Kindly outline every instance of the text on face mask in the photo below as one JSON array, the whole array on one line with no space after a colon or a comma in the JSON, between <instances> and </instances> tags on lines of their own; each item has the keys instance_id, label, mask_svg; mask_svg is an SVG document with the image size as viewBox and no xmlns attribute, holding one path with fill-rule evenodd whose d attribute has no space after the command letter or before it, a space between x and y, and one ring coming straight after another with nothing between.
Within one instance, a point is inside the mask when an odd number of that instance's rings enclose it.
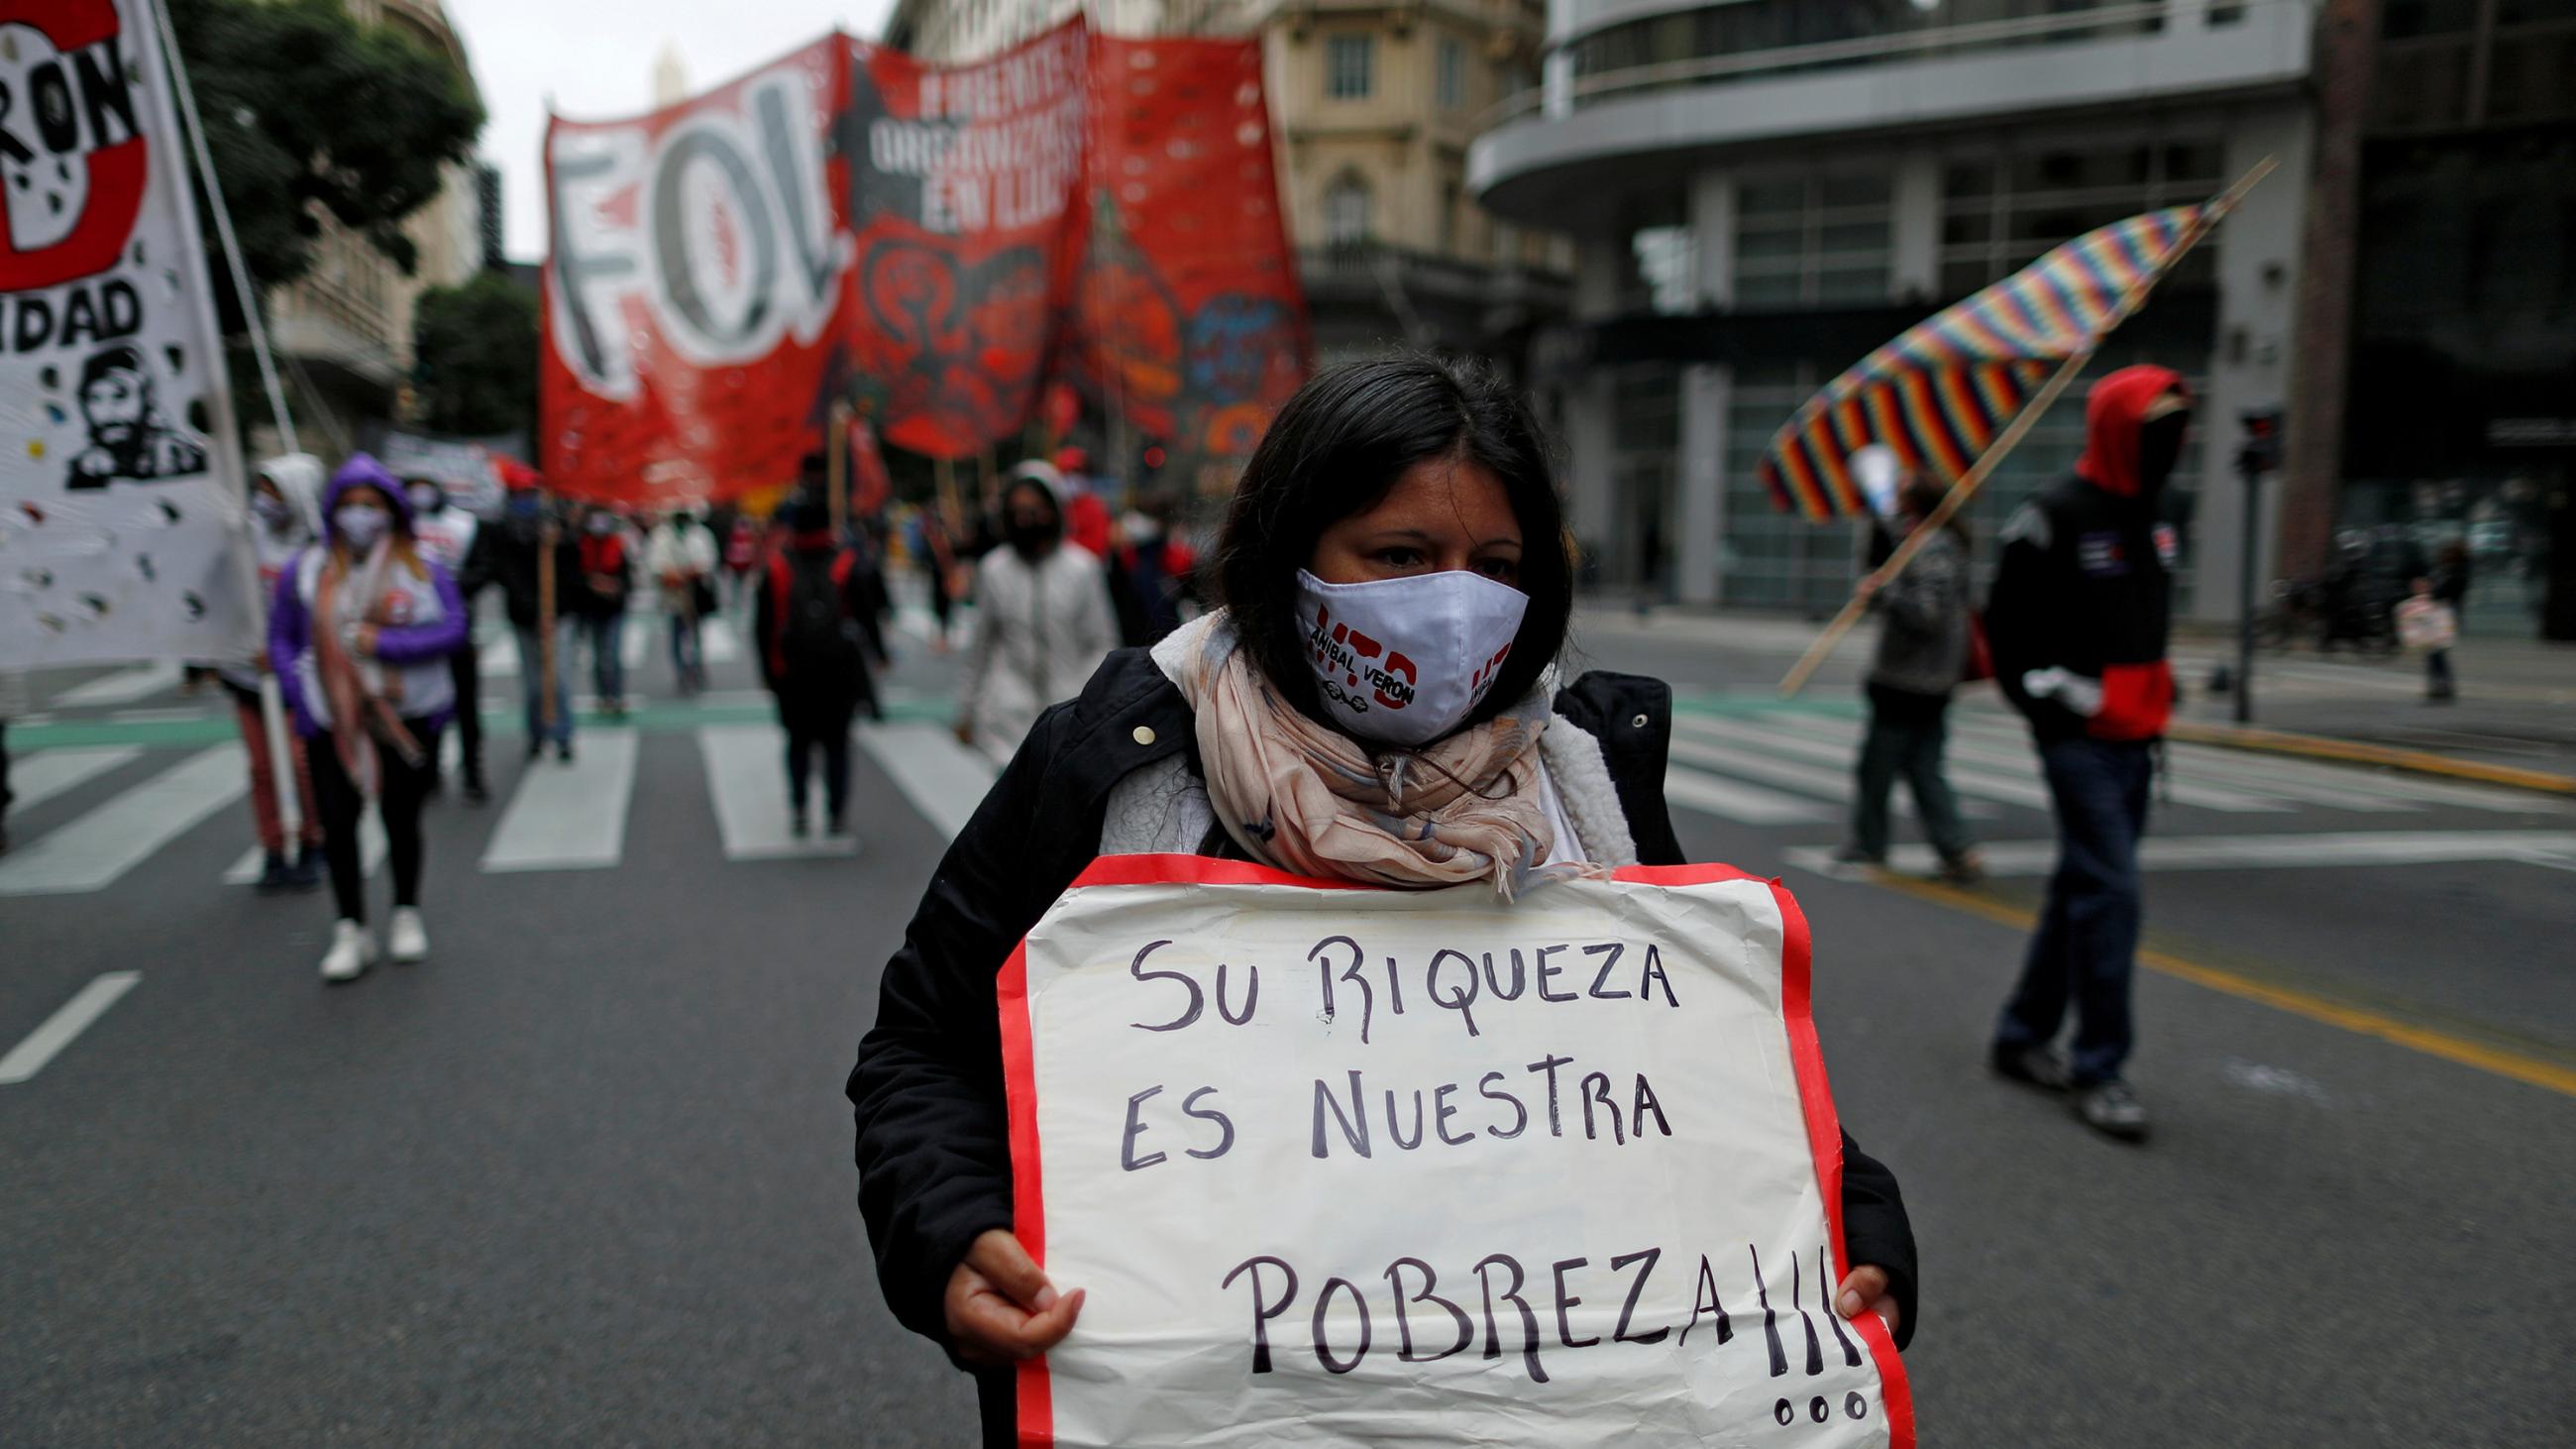
<instances>
[{"instance_id":1,"label":"text on face mask","mask_svg":"<svg viewBox=\"0 0 2576 1449\"><path fill-rule=\"evenodd\" d=\"M1346 691L1358 689L1365 683L1378 706L1401 711L1415 700L1419 667L1401 651L1388 651L1380 642L1363 633L1332 621L1329 607L1318 606L1316 623L1309 630L1309 641L1315 662L1326 670L1343 674L1342 688L1335 688L1329 674L1322 680L1329 694L1357 711L1366 712L1370 703Z\"/></svg>"}]
</instances>

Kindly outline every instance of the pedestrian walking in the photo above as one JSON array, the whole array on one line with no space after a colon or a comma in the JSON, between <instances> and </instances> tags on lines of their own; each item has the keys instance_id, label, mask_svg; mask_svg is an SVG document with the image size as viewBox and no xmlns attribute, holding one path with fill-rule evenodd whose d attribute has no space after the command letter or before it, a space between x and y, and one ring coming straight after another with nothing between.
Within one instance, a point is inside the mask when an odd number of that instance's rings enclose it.
<instances>
[{"instance_id":1,"label":"pedestrian walking","mask_svg":"<svg viewBox=\"0 0 2576 1449\"><path fill-rule=\"evenodd\" d=\"M1123 644L1133 647L1151 647L1182 626L1182 603L1194 595L1198 559L1188 543L1171 536L1172 502L1166 495L1149 494L1119 520L1119 538L1106 562L1108 582Z\"/></svg>"},{"instance_id":2,"label":"pedestrian walking","mask_svg":"<svg viewBox=\"0 0 2576 1449\"><path fill-rule=\"evenodd\" d=\"M1010 759L1044 707L1074 694L1118 641L1102 567L1094 555L1067 540L1055 473L1048 464L1022 463L1003 493L1000 510L1004 545L986 554L976 568L975 599L977 610L957 726L958 738L1001 762Z\"/></svg>"},{"instance_id":3,"label":"pedestrian walking","mask_svg":"<svg viewBox=\"0 0 2576 1449\"><path fill-rule=\"evenodd\" d=\"M2057 820L2059 857L2018 983L2002 1012L1989 1059L1999 1074L2046 1089L2066 1091L2080 1119L2124 1141L2144 1139L2148 1114L2121 1073L2134 1044L2132 981L2143 912L2137 849L2145 827L2157 745L2169 720L2175 690L2167 654L2175 535L2159 516L2160 500L2190 424L2191 396L2179 375L2162 367L2132 366L2103 377L2088 393L2085 446L2073 476L2042 491L2009 520L1985 623L1999 683L2034 733ZM2053 1046L2071 1002L2076 1020L2071 1059Z\"/></svg>"},{"instance_id":4,"label":"pedestrian walking","mask_svg":"<svg viewBox=\"0 0 2576 1449\"><path fill-rule=\"evenodd\" d=\"M2431 575L2412 580L2410 596L2396 607L2394 618L2402 645L2425 655L2427 680L2426 701L2446 704L2457 697L2449 654L2457 640L2457 616L2454 608L2439 597L2440 586Z\"/></svg>"},{"instance_id":5,"label":"pedestrian walking","mask_svg":"<svg viewBox=\"0 0 2576 1449\"><path fill-rule=\"evenodd\" d=\"M1411 890L1481 881L1516 895L1550 865L1681 862L1662 790L1672 697L1661 681L1595 672L1558 689L1554 661L1567 636L1574 586L1548 453L1521 401L1492 375L1451 361L1399 359L1354 364L1313 378L1284 407L1243 473L1214 563L1227 607L1194 621L1153 649L1112 654L1072 701L1047 712L946 856L883 979L878 1013L847 1086L855 1108L860 1194L884 1292L897 1318L976 1371L986 1444L1013 1443L1013 1363L1042 1354L1074 1325L1083 1294L1058 1291L1012 1232L1014 1185L993 1001L995 976L1029 928L1097 855L1152 852L1232 855L1294 872ZM1836 1291L1841 1313L1883 1312L1903 1344L1914 1320L1915 1248L1893 1175L1844 1136L1839 1216L1854 1269ZM1408 712L1356 713L1306 642L1324 607L1422 666ZM1421 760L1399 799L1369 783L1406 776L1377 763L1396 754Z\"/></svg>"},{"instance_id":6,"label":"pedestrian walking","mask_svg":"<svg viewBox=\"0 0 2576 1449\"><path fill-rule=\"evenodd\" d=\"M2456 683L2451 655L2465 610L2472 572L2470 552L2465 540L2453 539L2440 549L2430 575L2430 598L2448 611L2450 637L2438 648L2427 651L2428 699L2449 703L2456 698Z\"/></svg>"},{"instance_id":7,"label":"pedestrian walking","mask_svg":"<svg viewBox=\"0 0 2576 1449\"><path fill-rule=\"evenodd\" d=\"M594 691L601 713L613 718L626 715L622 637L632 585L632 554L619 517L609 509L593 505L584 512L577 548L581 583L572 598L581 633L591 649Z\"/></svg>"},{"instance_id":8,"label":"pedestrian walking","mask_svg":"<svg viewBox=\"0 0 2576 1449\"><path fill-rule=\"evenodd\" d=\"M957 581L961 565L944 504L934 501L918 510L915 520L915 560L926 576L929 606L935 623L934 650L943 654L949 651Z\"/></svg>"},{"instance_id":9,"label":"pedestrian walking","mask_svg":"<svg viewBox=\"0 0 2576 1449\"><path fill-rule=\"evenodd\" d=\"M815 754L822 756L827 835L838 837L846 833L852 720L861 707L880 716L869 665L888 659L866 568L857 548L841 546L832 536L828 505L808 496L789 505L790 538L768 565L754 608L764 682L773 695L785 739L785 762L793 834L802 837L809 829L810 774Z\"/></svg>"},{"instance_id":10,"label":"pedestrian walking","mask_svg":"<svg viewBox=\"0 0 2576 1449\"><path fill-rule=\"evenodd\" d=\"M515 474L497 527L490 531L489 578L502 589L506 614L514 634L523 689L527 757L534 761L550 742L565 763L573 759L573 714L570 680L576 625L571 604L581 581L578 547L563 532L535 485L535 474Z\"/></svg>"},{"instance_id":11,"label":"pedestrian walking","mask_svg":"<svg viewBox=\"0 0 2576 1449\"><path fill-rule=\"evenodd\" d=\"M307 753L295 732L287 732L284 767L292 772L300 819L294 841L288 839L280 806L277 772L281 766L271 747L261 684L272 668L264 641L252 658L221 666L217 677L231 700L249 771L249 802L263 863L255 888L263 894L317 889L324 870L324 831ZM309 454L295 453L265 460L255 471L251 493L252 535L263 598L274 599L282 576L295 559L323 536L320 507L321 463Z\"/></svg>"},{"instance_id":12,"label":"pedestrian walking","mask_svg":"<svg viewBox=\"0 0 2576 1449\"><path fill-rule=\"evenodd\" d=\"M763 527L748 515L738 513L731 524L724 549L724 565L730 581L729 608L740 608L761 562Z\"/></svg>"},{"instance_id":13,"label":"pedestrian walking","mask_svg":"<svg viewBox=\"0 0 2576 1449\"><path fill-rule=\"evenodd\" d=\"M439 741L455 700L447 660L467 632L462 598L451 575L419 549L405 492L379 463L361 452L335 473L324 501L325 537L299 554L279 583L270 621L269 655L310 755L337 920L320 972L330 982L354 980L377 958L367 929L358 824L369 801L375 804L386 836L394 900L384 953L397 964L425 960L430 945L417 903L424 856L419 817Z\"/></svg>"},{"instance_id":14,"label":"pedestrian walking","mask_svg":"<svg viewBox=\"0 0 2576 1449\"><path fill-rule=\"evenodd\" d=\"M1874 572L1863 579L1859 590L1881 622L1881 634L1865 686L1870 708L1868 728L1857 763L1851 840L1837 855L1846 862L1881 866L1890 846L1889 799L1898 777L1904 778L1940 863L1938 875L1955 884L1971 884L1982 877L1982 867L1945 774L1946 715L1952 692L1965 676L1971 649L1970 569L1965 528L1954 518L1918 550L1909 567L1878 588ZM1941 486L1916 480L1898 495L1895 538L1920 529L1946 496Z\"/></svg>"},{"instance_id":15,"label":"pedestrian walking","mask_svg":"<svg viewBox=\"0 0 2576 1449\"><path fill-rule=\"evenodd\" d=\"M488 551L477 515L449 503L443 486L434 479L414 477L403 480L421 551L456 578L466 617L467 637L448 662L455 695L455 719L459 737L463 797L471 805L481 805L490 799L485 775L480 707L480 654L474 634L475 597L488 580ZM434 760L429 793L439 794L440 780Z\"/></svg>"},{"instance_id":16,"label":"pedestrian walking","mask_svg":"<svg viewBox=\"0 0 2576 1449\"><path fill-rule=\"evenodd\" d=\"M668 625L668 648L681 691L689 696L702 692L706 682L701 627L703 618L719 606L713 581L717 566L716 541L707 528L684 509L667 512L651 534L647 549L647 571L654 577Z\"/></svg>"}]
</instances>

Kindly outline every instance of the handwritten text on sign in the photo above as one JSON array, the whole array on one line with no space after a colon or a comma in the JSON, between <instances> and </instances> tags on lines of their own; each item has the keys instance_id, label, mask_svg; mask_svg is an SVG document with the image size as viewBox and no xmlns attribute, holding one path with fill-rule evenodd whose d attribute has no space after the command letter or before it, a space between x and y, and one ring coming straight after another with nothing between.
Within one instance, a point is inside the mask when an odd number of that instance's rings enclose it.
<instances>
[{"instance_id":1,"label":"handwritten text on sign","mask_svg":"<svg viewBox=\"0 0 2576 1449\"><path fill-rule=\"evenodd\" d=\"M1687 883L1563 882L1504 907L1480 887L1428 893L1321 889L1248 867L1179 857L1104 861L1036 927L1002 987L1021 1224L1057 1285L1091 1290L1073 1337L1021 1378L1023 1431L1063 1444L1524 1443L1888 1444L1902 1381L1883 1330L1843 1323L1829 1307L1840 1274L1813 1142L1837 1140L1803 1013L1805 960L1773 887L1712 868Z\"/></svg>"}]
</instances>

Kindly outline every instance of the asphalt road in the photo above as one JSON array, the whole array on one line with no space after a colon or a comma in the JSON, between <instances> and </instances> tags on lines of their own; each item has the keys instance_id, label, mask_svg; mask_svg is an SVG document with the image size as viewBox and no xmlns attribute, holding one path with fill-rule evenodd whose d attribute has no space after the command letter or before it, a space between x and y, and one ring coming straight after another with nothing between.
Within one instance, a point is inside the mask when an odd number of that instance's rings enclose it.
<instances>
[{"instance_id":1,"label":"asphalt road","mask_svg":"<svg viewBox=\"0 0 2576 1449\"><path fill-rule=\"evenodd\" d=\"M22 777L50 753L51 797L13 814L0 898L0 1072L76 998L133 983L0 1101L0 1444L970 1444L972 1399L935 1350L897 1328L878 1300L855 1211L842 1080L889 953L977 777L925 724L873 733L858 760L857 857L797 856L735 785L770 746L738 653L700 705L669 701L669 673L647 649L635 725L587 730L569 815L618 819L599 849L511 814L560 765L519 761L512 732L495 735L496 802L432 807L426 899L434 959L328 990L314 976L331 912L320 898L265 899L220 880L248 842L240 801L189 796L166 778L227 739L230 720L142 675L69 674L42 681L44 719L10 730ZM2571 991L2576 809L2538 798L2445 793L2374 773L2176 752L2175 782L2207 803L2160 806L2158 839L2257 859L2154 871L2134 1077L2158 1120L2151 1146L2119 1147L1981 1069L1981 1044L2015 968L2040 875L2007 873L1967 895L1810 870L1840 835L1828 753L1852 723L1847 665L1788 716L1764 697L1798 631L1646 631L1610 615L1584 631L1590 659L1674 678L1700 758L1674 784L1692 853L1787 878L1815 928L1817 1012L1843 1120L1902 1179L1924 1255L1923 1322L1907 1363L1928 1445L2527 1445L2561 1442L2576 1411L2567 1202L2576 1178L2576 991ZM1975 827L1997 847L2049 838L2046 815L2014 797L2008 728L1967 716L1961 738L1995 782ZM899 720L942 718L949 670L915 639L894 679ZM2338 842L2350 864L2306 863L2293 835Z\"/></svg>"}]
</instances>

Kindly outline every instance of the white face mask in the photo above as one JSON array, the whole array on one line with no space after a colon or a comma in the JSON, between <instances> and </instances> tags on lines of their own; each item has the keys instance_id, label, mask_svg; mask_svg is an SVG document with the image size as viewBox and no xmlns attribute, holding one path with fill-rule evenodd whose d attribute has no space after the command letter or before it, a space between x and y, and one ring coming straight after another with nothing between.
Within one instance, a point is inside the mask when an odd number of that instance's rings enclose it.
<instances>
[{"instance_id":1,"label":"white face mask","mask_svg":"<svg viewBox=\"0 0 2576 1449\"><path fill-rule=\"evenodd\" d=\"M367 552L384 536L390 524L390 514L386 509L372 505L354 504L341 506L333 514L334 531L354 551Z\"/></svg>"},{"instance_id":2,"label":"white face mask","mask_svg":"<svg viewBox=\"0 0 2576 1449\"><path fill-rule=\"evenodd\" d=\"M1457 570L1354 584L1329 584L1300 569L1297 608L1302 640L1328 715L1354 736L1395 745L1421 745L1456 729L1483 702L1510 651L1529 602L1525 593L1480 574Z\"/></svg>"},{"instance_id":3,"label":"white face mask","mask_svg":"<svg viewBox=\"0 0 2576 1449\"><path fill-rule=\"evenodd\" d=\"M439 490L423 487L408 490L408 498L415 514L424 515L437 512L443 502L443 496Z\"/></svg>"}]
</instances>

